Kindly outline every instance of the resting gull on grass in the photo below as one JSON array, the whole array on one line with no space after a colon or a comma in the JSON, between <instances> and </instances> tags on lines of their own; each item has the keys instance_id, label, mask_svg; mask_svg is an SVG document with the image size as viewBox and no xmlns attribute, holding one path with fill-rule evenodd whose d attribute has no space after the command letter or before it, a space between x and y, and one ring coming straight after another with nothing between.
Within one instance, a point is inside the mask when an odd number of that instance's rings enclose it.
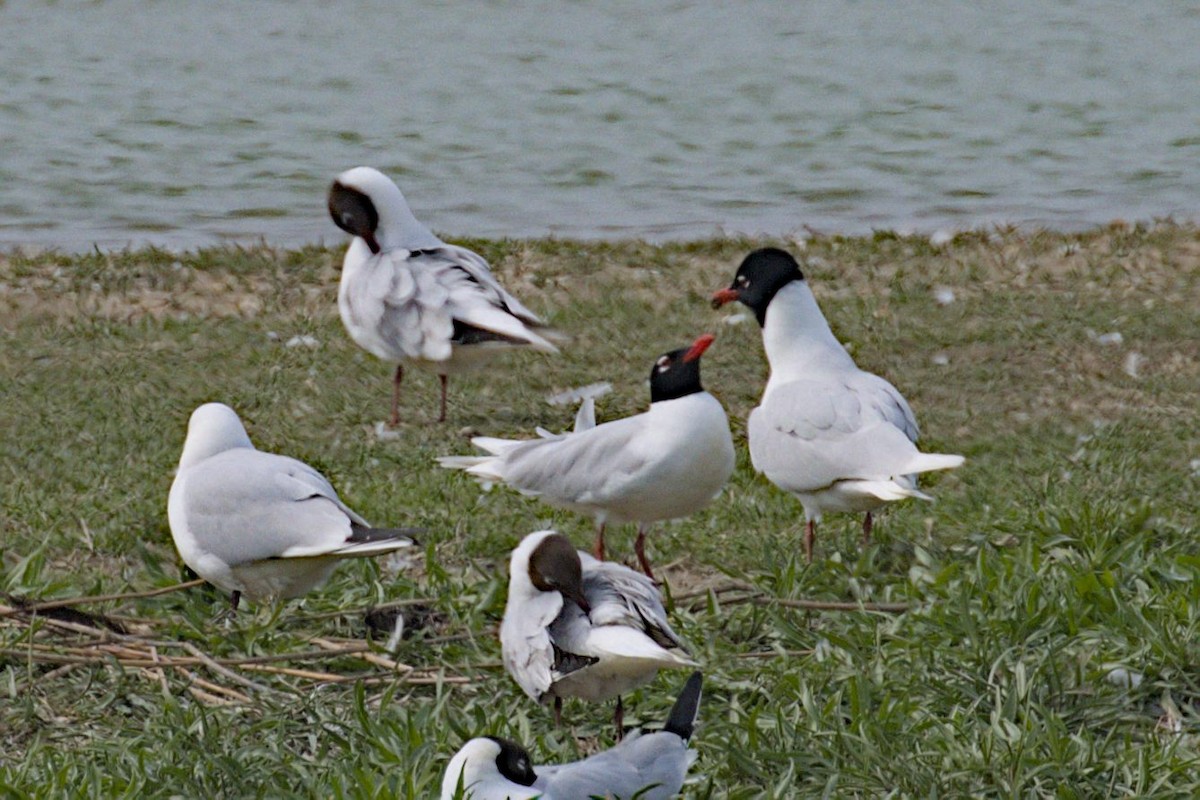
<instances>
[{"instance_id":1,"label":"resting gull on grass","mask_svg":"<svg viewBox=\"0 0 1200 800\"><path fill-rule=\"evenodd\" d=\"M686 682L661 731L631 734L612 748L579 761L556 765L533 766L528 752L516 742L494 737L482 737L469 740L451 759L443 779L441 800L533 800L584 800L595 797L623 800L668 800L679 793L697 753L688 747L698 713L702 684L701 673L695 671Z\"/></svg>"},{"instance_id":2,"label":"resting gull on grass","mask_svg":"<svg viewBox=\"0 0 1200 800\"><path fill-rule=\"evenodd\" d=\"M309 465L295 459L255 449L236 413L226 404L210 403L199 406L191 415L181 459L169 496L168 517L173 540L184 562L202 578L231 594L231 606L235 612L243 595L252 600L293 598L304 594L326 580L340 559L378 555L414 545L413 529L375 529L342 502L327 479Z\"/></svg>"}]
</instances>

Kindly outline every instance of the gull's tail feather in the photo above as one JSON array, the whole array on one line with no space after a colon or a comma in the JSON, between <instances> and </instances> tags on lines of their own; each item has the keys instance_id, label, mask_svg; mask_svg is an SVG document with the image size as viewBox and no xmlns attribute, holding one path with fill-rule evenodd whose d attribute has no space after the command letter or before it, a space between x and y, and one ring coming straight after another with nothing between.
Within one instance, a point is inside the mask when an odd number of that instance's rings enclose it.
<instances>
[{"instance_id":1,"label":"gull's tail feather","mask_svg":"<svg viewBox=\"0 0 1200 800\"><path fill-rule=\"evenodd\" d=\"M909 498L915 498L933 502L934 498L916 489L914 485L903 485L903 477L896 480L866 480L846 481L841 484L844 488L872 497L884 502L893 502Z\"/></svg>"},{"instance_id":2,"label":"gull's tail feather","mask_svg":"<svg viewBox=\"0 0 1200 800\"><path fill-rule=\"evenodd\" d=\"M691 737L697 717L702 693L702 674L697 670L687 680L670 713L664 726L663 731L676 734L686 742Z\"/></svg>"},{"instance_id":3,"label":"gull's tail feather","mask_svg":"<svg viewBox=\"0 0 1200 800\"><path fill-rule=\"evenodd\" d=\"M536 324L532 326L536 333L541 337L551 343L551 347L567 344L573 341L573 337L569 334L544 324ZM552 352L558 352L556 347Z\"/></svg>"},{"instance_id":4,"label":"gull's tail feather","mask_svg":"<svg viewBox=\"0 0 1200 800\"><path fill-rule=\"evenodd\" d=\"M903 470L903 474L910 474L957 468L965 464L965 457L960 455L929 453L918 453Z\"/></svg>"},{"instance_id":5,"label":"gull's tail feather","mask_svg":"<svg viewBox=\"0 0 1200 800\"><path fill-rule=\"evenodd\" d=\"M435 458L436 462L443 468L463 470L477 479L485 490L489 490L495 483L504 481L503 477L498 468L501 461L494 455L486 455L484 456L445 456ZM506 440L495 440L502 442Z\"/></svg>"},{"instance_id":6,"label":"gull's tail feather","mask_svg":"<svg viewBox=\"0 0 1200 800\"><path fill-rule=\"evenodd\" d=\"M528 348L535 351L550 354L557 354L561 351L551 340L553 337L549 335L550 329L543 328L537 329L537 333L530 331L528 335L529 341Z\"/></svg>"},{"instance_id":7,"label":"gull's tail feather","mask_svg":"<svg viewBox=\"0 0 1200 800\"><path fill-rule=\"evenodd\" d=\"M489 461L495 456L448 456L436 457L435 460L441 467L451 469L459 469L468 471L472 468Z\"/></svg>"},{"instance_id":8,"label":"gull's tail feather","mask_svg":"<svg viewBox=\"0 0 1200 800\"><path fill-rule=\"evenodd\" d=\"M473 437L471 443L490 454L482 456L451 456L435 457L436 462L444 468L465 470L474 474L499 480L503 478L492 469L485 469L497 461L496 457L517 445L522 444L522 440L511 440L492 437ZM547 432L548 438L555 437Z\"/></svg>"},{"instance_id":9,"label":"gull's tail feather","mask_svg":"<svg viewBox=\"0 0 1200 800\"><path fill-rule=\"evenodd\" d=\"M470 440L473 445L493 455L501 455L510 449L523 443L523 440L513 440L494 437L475 437Z\"/></svg>"},{"instance_id":10,"label":"gull's tail feather","mask_svg":"<svg viewBox=\"0 0 1200 800\"><path fill-rule=\"evenodd\" d=\"M470 308L467 318L454 318L452 340L455 344L526 348L548 353L559 353L558 347L546 337L549 329L528 324L505 308L484 305Z\"/></svg>"}]
</instances>

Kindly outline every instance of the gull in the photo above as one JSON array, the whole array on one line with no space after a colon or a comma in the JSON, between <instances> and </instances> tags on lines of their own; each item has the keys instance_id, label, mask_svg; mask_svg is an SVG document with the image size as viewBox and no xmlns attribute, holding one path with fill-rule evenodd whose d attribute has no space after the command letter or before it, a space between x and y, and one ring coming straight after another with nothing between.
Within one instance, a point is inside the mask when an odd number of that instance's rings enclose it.
<instances>
[{"instance_id":1,"label":"gull","mask_svg":"<svg viewBox=\"0 0 1200 800\"><path fill-rule=\"evenodd\" d=\"M493 363L496 351L522 347L549 353L559 352L550 338L562 338L497 283L486 261L473 251L445 243L415 218L398 186L384 174L370 167L357 167L339 174L328 192L328 209L336 225L354 236L344 259L338 297L339 314L353 341L380 359L396 363L390 425L399 424L399 394L405 361L438 373L441 385L440 422L446 419L447 376Z\"/></svg>"},{"instance_id":2,"label":"gull","mask_svg":"<svg viewBox=\"0 0 1200 800\"><path fill-rule=\"evenodd\" d=\"M507 671L531 699L542 703L553 696L556 722L561 722L562 698L576 697L595 703L617 697L614 721L619 737L622 731L623 709L621 695L652 680L659 669L695 666L678 635L670 628L659 592L650 579L618 563L598 561L585 552L576 550L566 537L550 529L528 534L512 552L507 602L500 630L503 662Z\"/></svg>"},{"instance_id":3,"label":"gull","mask_svg":"<svg viewBox=\"0 0 1200 800\"><path fill-rule=\"evenodd\" d=\"M708 334L698 337L691 346L665 353L656 360L650 372L651 405L647 412L596 425L591 399L586 397L572 433L554 434L538 429L541 438L525 441L476 436L471 443L492 455L468 457L442 457L437 460L443 467L463 469L487 485L498 481L553 505L592 515L598 527L594 555L603 561L606 523L637 522L638 528L635 550L643 572L654 577L644 551L646 532L650 522L687 516L703 508L719 493L733 472L735 457L727 415L718 400L704 390L700 381L700 358L715 338Z\"/></svg>"},{"instance_id":4,"label":"gull","mask_svg":"<svg viewBox=\"0 0 1200 800\"><path fill-rule=\"evenodd\" d=\"M345 505L324 476L300 460L255 450L238 415L227 405L209 402L196 408L191 416L179 466L169 494L168 517L173 540L182 559L200 577L231 594L232 608L235 612L243 595L252 600L298 597L325 581L340 559L378 555L414 545L413 529L376 529Z\"/></svg>"},{"instance_id":5,"label":"gull","mask_svg":"<svg viewBox=\"0 0 1200 800\"><path fill-rule=\"evenodd\" d=\"M889 381L860 369L833 334L794 258L782 249L766 248L751 252L740 265L731 286L712 295L714 308L736 299L752 309L760 325L771 373L759 404L751 413L747 425L752 466L777 486L799 498L806 515L805 553L811 564L816 525L825 512L866 512L863 527L864 543L869 540L873 511L887 503L911 497L933 500L916 487L917 473L955 468L966 461L962 455L920 453L916 446L919 430L910 405Z\"/></svg>"},{"instance_id":6,"label":"gull","mask_svg":"<svg viewBox=\"0 0 1200 800\"><path fill-rule=\"evenodd\" d=\"M610 749L579 761L558 765L532 766L528 752L519 743L496 737L480 737L468 741L450 761L443 779L441 800L532 800L574 800L593 797L613 798L617 800L666 800L678 794L697 753L687 746L693 732L701 697L701 673L695 672L686 682L661 731L632 734Z\"/></svg>"},{"instance_id":7,"label":"gull","mask_svg":"<svg viewBox=\"0 0 1200 800\"><path fill-rule=\"evenodd\" d=\"M450 760L443 778L440 800L533 800L537 798L549 800L543 790L533 787L538 777L534 770L530 756L524 747L512 740L489 736L475 738L466 742Z\"/></svg>"}]
</instances>

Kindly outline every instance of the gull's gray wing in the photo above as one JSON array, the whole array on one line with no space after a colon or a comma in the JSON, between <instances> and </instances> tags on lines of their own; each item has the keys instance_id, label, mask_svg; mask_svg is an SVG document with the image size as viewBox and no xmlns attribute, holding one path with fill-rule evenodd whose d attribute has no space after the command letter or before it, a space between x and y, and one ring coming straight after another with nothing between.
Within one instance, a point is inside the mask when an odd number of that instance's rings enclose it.
<instances>
[{"instance_id":1,"label":"gull's gray wing","mask_svg":"<svg viewBox=\"0 0 1200 800\"><path fill-rule=\"evenodd\" d=\"M906 400L892 384L880 376L861 370L856 370L853 374L846 376L846 388L856 393L865 407L870 408L882 418L903 431L914 444L919 439L919 428L914 413Z\"/></svg>"},{"instance_id":2,"label":"gull's gray wing","mask_svg":"<svg viewBox=\"0 0 1200 800\"><path fill-rule=\"evenodd\" d=\"M635 415L551 439L529 440L506 448L502 455L502 474L506 483L524 493L541 497L548 501L580 506L603 506L636 484L639 472L653 460L636 445L645 426L644 415Z\"/></svg>"},{"instance_id":3,"label":"gull's gray wing","mask_svg":"<svg viewBox=\"0 0 1200 800\"><path fill-rule=\"evenodd\" d=\"M659 590L650 578L617 562L600 561L583 551L578 551L583 567L583 592L591 606L590 619L593 626L619 625L641 630L662 648L686 650L684 643L670 626Z\"/></svg>"},{"instance_id":4,"label":"gull's gray wing","mask_svg":"<svg viewBox=\"0 0 1200 800\"><path fill-rule=\"evenodd\" d=\"M475 252L465 248L453 245L447 245L439 251L459 269L467 273L484 291L487 298L493 303L502 307L525 323L539 326L543 324L542 320L500 285L493 275L487 262Z\"/></svg>"},{"instance_id":5,"label":"gull's gray wing","mask_svg":"<svg viewBox=\"0 0 1200 800\"><path fill-rule=\"evenodd\" d=\"M352 534L351 523L365 526L367 522L343 504L328 481L314 469L295 459L246 448L236 448L219 454L188 468L183 506L188 526L200 547L231 566L272 558L299 557L330 553L345 545Z\"/></svg>"},{"instance_id":6,"label":"gull's gray wing","mask_svg":"<svg viewBox=\"0 0 1200 800\"><path fill-rule=\"evenodd\" d=\"M394 279L384 298L380 332L384 337L397 343L407 355L432 360L449 359L453 344L485 344L490 342L527 345L553 352L557 349L529 326L541 326L540 320L500 287L477 255L461 248L448 246L414 252L398 251L388 254Z\"/></svg>"},{"instance_id":7,"label":"gull's gray wing","mask_svg":"<svg viewBox=\"0 0 1200 800\"><path fill-rule=\"evenodd\" d=\"M534 770L538 777L533 787L542 790L548 798L568 799L598 797L620 800L665 800L678 794L695 755L680 737L670 733L655 733L643 735L633 734L611 749L580 761L561 765L536 766Z\"/></svg>"},{"instance_id":8,"label":"gull's gray wing","mask_svg":"<svg viewBox=\"0 0 1200 800\"><path fill-rule=\"evenodd\" d=\"M903 474L917 452L906 431L878 413L875 406L879 396L874 390L864 394L843 382L797 380L774 389L749 416L748 431L751 457L754 467L783 489L803 493L824 489L839 481L888 479Z\"/></svg>"}]
</instances>

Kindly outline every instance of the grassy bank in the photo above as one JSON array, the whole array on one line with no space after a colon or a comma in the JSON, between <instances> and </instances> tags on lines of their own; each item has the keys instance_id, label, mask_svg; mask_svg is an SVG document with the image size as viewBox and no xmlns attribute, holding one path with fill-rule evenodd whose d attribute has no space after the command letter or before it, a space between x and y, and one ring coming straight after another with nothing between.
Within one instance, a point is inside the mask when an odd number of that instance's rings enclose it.
<instances>
[{"instance_id":1,"label":"grassy bank","mask_svg":"<svg viewBox=\"0 0 1200 800\"><path fill-rule=\"evenodd\" d=\"M882 516L873 545L859 548L856 519L832 517L822 526L812 567L800 555L801 507L750 470L743 429L767 374L756 324L708 308L707 299L758 241L728 240L661 246L550 241L474 242L511 290L575 339L559 358L514 354L496 372L452 381L449 424L436 426L436 379L410 370L397 438L376 435L390 398L389 367L353 346L335 312L340 250L229 250L0 258L0 464L0 591L41 600L154 589L182 579L166 523L166 498L189 412L202 401L223 400L241 412L258 447L304 458L329 476L346 501L376 524L426 527L424 555L406 562L349 562L307 600L243 615L230 628L211 622L224 599L205 588L79 607L119 622L132 637L95 664L95 621L0 616L0 795L15 797L313 796L431 798L449 756L465 738L485 731L524 740L538 761L569 759L610 742L609 709L568 702L563 730L501 671L495 629L503 610L506 554L526 532L553 525L581 544L590 541L590 523L499 488L486 494L464 476L435 469L434 455L470 452L469 434L524 435L569 426L574 409L546 405L546 395L602 379L616 389L598 405L601 419L633 413L648 402L645 378L654 357L709 330L719 336L704 362L705 384L729 409L740 459L733 481L708 512L652 531L650 549L674 596L673 620L704 667L707 688L689 797L904 796L1193 797L1200 793L1200 555L1195 516L1200 489L1200 231L1163 226L1063 234L1000 232L963 235L942 246L891 236L790 242L834 327L863 367L885 374L908 396L923 427L922 449L966 454L968 466L927 482L937 504L908 503ZM403 600L411 634L394 654L348 652L368 635L365 608ZM659 723L684 676L668 673L627 702L627 721ZM906 612L812 610L790 600L905 603ZM614 553L632 554L632 530L611 533ZM1113 678L1114 669L1137 675L1133 687ZM344 652L317 659L322 644Z\"/></svg>"}]
</instances>

